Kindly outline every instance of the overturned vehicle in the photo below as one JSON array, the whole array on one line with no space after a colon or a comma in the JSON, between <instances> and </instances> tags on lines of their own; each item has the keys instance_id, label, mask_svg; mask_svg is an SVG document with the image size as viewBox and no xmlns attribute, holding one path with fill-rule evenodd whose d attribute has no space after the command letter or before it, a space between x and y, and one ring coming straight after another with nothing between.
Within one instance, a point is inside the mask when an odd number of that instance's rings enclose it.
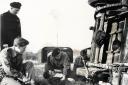
<instances>
[{"instance_id":1,"label":"overturned vehicle","mask_svg":"<svg viewBox=\"0 0 128 85\"><path fill-rule=\"evenodd\" d=\"M93 67L103 69L109 69L109 80L108 82L113 85L127 85L128 75L127 71L128 67L128 55L127 51L128 45L128 16L128 1L126 0L88 0L89 5L95 8L96 8L95 14L94 15L95 21L95 25L90 27L90 31L91 29L93 32L93 34L91 46L91 57L90 62L86 65Z\"/></svg>"}]
</instances>

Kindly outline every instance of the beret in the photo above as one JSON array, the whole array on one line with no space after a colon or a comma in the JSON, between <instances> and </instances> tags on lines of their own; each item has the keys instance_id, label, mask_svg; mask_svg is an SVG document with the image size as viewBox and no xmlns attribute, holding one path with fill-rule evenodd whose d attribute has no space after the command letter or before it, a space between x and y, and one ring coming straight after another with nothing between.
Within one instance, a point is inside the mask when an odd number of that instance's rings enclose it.
<instances>
[{"instance_id":1,"label":"beret","mask_svg":"<svg viewBox=\"0 0 128 85\"><path fill-rule=\"evenodd\" d=\"M13 2L9 4L11 5L10 6L15 8L19 8L19 10L21 6L22 6L20 2Z\"/></svg>"}]
</instances>

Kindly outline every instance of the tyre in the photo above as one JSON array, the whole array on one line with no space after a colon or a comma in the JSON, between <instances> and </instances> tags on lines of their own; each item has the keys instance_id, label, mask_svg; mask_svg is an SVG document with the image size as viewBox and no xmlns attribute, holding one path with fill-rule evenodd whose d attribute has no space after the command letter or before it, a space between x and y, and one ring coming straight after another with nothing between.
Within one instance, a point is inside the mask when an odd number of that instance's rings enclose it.
<instances>
[{"instance_id":1,"label":"tyre","mask_svg":"<svg viewBox=\"0 0 128 85\"><path fill-rule=\"evenodd\" d=\"M120 0L88 0L89 5L93 6L94 7L99 6L103 6L107 4L111 4L120 3L122 1Z\"/></svg>"}]
</instances>

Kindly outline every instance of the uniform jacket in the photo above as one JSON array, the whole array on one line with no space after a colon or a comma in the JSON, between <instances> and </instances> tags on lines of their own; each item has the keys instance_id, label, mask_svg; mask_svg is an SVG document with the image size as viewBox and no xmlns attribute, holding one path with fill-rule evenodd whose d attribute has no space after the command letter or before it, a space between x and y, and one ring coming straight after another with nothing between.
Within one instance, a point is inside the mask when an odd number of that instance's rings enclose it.
<instances>
[{"instance_id":1,"label":"uniform jacket","mask_svg":"<svg viewBox=\"0 0 128 85\"><path fill-rule=\"evenodd\" d=\"M61 60L56 60L51 54L48 58L48 63L47 61L48 67L48 69L51 70L58 69L62 70L63 74L67 75L68 73L67 72L70 68L70 61L68 56L65 52L61 52L60 59Z\"/></svg>"},{"instance_id":2,"label":"uniform jacket","mask_svg":"<svg viewBox=\"0 0 128 85\"><path fill-rule=\"evenodd\" d=\"M12 75L16 74L18 75L21 73L19 72L23 73L21 72L23 69L23 61L22 54L18 54L18 53L15 54L13 49L11 48L7 48L3 49L0 53L0 62L2 66L2 67L5 71L7 75Z\"/></svg>"},{"instance_id":3,"label":"uniform jacket","mask_svg":"<svg viewBox=\"0 0 128 85\"><path fill-rule=\"evenodd\" d=\"M17 15L15 15L11 14L8 10L8 12L6 12L2 14L1 13L0 19L1 25L0 29L1 27L1 40L2 46L4 44L8 44L9 47L13 45L14 38L18 37L16 36L21 36L21 27L20 20Z\"/></svg>"}]
</instances>

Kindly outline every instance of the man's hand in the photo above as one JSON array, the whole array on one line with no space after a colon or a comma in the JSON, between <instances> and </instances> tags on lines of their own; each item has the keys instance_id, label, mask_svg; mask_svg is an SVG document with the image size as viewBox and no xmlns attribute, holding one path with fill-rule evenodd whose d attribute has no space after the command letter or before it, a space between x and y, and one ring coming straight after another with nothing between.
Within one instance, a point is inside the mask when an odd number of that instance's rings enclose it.
<instances>
[{"instance_id":1,"label":"man's hand","mask_svg":"<svg viewBox=\"0 0 128 85\"><path fill-rule=\"evenodd\" d=\"M65 80L66 78L66 76L64 74L60 73L54 73L56 74L52 77L57 77L61 79L61 81Z\"/></svg>"},{"instance_id":2,"label":"man's hand","mask_svg":"<svg viewBox=\"0 0 128 85\"><path fill-rule=\"evenodd\" d=\"M49 74L52 76L54 76L56 73L53 71L49 70Z\"/></svg>"},{"instance_id":3,"label":"man's hand","mask_svg":"<svg viewBox=\"0 0 128 85\"><path fill-rule=\"evenodd\" d=\"M35 85L35 81L33 79L30 79L26 77L24 75L21 81L24 82L25 84L31 84L31 85ZM20 80L20 79L19 80Z\"/></svg>"},{"instance_id":4,"label":"man's hand","mask_svg":"<svg viewBox=\"0 0 128 85\"><path fill-rule=\"evenodd\" d=\"M29 79L26 77L24 75L22 79L18 79L20 80L25 83L25 84L30 83L30 79Z\"/></svg>"},{"instance_id":5,"label":"man's hand","mask_svg":"<svg viewBox=\"0 0 128 85\"><path fill-rule=\"evenodd\" d=\"M61 81L63 81L67 78L66 77L64 74L63 77L62 76Z\"/></svg>"}]
</instances>

